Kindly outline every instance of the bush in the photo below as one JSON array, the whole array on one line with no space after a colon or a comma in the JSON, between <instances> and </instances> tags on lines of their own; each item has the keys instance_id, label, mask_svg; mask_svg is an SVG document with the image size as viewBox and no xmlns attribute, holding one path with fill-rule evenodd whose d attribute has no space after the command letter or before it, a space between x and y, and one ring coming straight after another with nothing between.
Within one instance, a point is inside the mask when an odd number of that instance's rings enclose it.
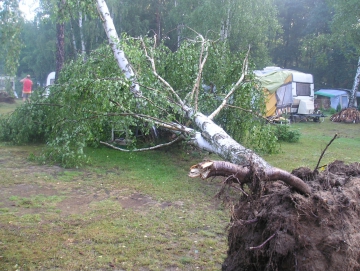
<instances>
[{"instance_id":1,"label":"bush","mask_svg":"<svg viewBox=\"0 0 360 271\"><path fill-rule=\"evenodd\" d=\"M279 141L294 143L299 141L301 134L298 130L291 129L290 125L286 125L277 125L275 129L275 133Z\"/></svg>"}]
</instances>

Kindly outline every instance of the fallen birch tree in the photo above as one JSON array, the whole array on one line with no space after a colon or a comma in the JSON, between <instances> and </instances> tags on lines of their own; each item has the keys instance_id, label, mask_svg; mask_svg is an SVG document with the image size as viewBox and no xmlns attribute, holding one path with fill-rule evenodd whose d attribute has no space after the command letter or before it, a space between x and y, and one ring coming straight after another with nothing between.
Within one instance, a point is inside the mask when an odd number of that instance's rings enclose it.
<instances>
[{"instance_id":1,"label":"fallen birch tree","mask_svg":"<svg viewBox=\"0 0 360 271\"><path fill-rule=\"evenodd\" d=\"M198 177L207 178L211 176L227 176L235 180L240 183L244 183L250 172L246 166L253 165L261 169L264 174L263 180L282 180L304 194L310 194L311 190L301 179L282 170L271 166L262 158L253 151L244 147L233 139L220 127L212 120L218 115L228 102L234 92L244 81L248 58L245 58L241 74L238 80L224 97L222 103L207 116L198 111L199 98L201 87L201 80L204 66L208 56L208 52L209 42L199 34L196 35L200 38L201 48L196 79L191 91L185 98L181 98L173 87L157 72L156 62L150 49L142 39L141 42L143 51L151 65L153 75L163 87L163 89L181 114L193 126L187 126L174 122L163 121L153 116L146 115L142 115L134 113L134 117L153 124L157 126L173 132L176 136L184 139L187 138L188 143L194 145L203 150L218 154L221 157L232 164L216 161L199 164L191 168L190 177ZM136 82L136 75L131 66L124 52L119 46L119 39L107 6L105 0L97 0L97 8L110 44L117 62L120 68L128 79L132 82L131 90L140 101L138 106L145 106L148 101L141 93L139 86ZM101 143L116 149L122 150L103 141ZM117 104L117 105L121 111L121 105Z\"/></svg>"}]
</instances>

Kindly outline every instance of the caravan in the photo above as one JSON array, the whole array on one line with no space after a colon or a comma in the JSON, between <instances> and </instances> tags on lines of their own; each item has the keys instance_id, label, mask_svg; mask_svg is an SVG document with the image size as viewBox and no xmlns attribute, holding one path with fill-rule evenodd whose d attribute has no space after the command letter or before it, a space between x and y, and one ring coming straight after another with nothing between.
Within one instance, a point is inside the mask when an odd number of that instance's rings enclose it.
<instances>
[{"instance_id":1,"label":"caravan","mask_svg":"<svg viewBox=\"0 0 360 271\"><path fill-rule=\"evenodd\" d=\"M266 95L266 117L272 118L273 117L279 117L283 114L287 114L290 115L290 119L294 120L305 118L311 118L315 121L319 121L320 114L316 114L314 106L314 86L313 75L293 70L278 68L280 67L266 67L265 69L254 71L256 78L263 88Z\"/></svg>"},{"instance_id":2,"label":"caravan","mask_svg":"<svg viewBox=\"0 0 360 271\"><path fill-rule=\"evenodd\" d=\"M48 74L46 82L45 91L45 96L48 96L49 94L49 86L53 85L55 82L55 77L56 73L54 72L52 72Z\"/></svg>"}]
</instances>

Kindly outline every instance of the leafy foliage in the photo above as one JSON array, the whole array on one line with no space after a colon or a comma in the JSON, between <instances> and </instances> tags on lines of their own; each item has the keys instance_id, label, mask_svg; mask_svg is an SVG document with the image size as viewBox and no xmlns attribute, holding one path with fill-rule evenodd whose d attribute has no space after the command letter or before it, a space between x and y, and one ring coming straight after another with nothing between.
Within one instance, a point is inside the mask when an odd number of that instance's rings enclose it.
<instances>
[{"instance_id":1,"label":"leafy foliage","mask_svg":"<svg viewBox=\"0 0 360 271\"><path fill-rule=\"evenodd\" d=\"M159 122L166 123L176 123L187 125L175 95L155 76L143 49L154 59L157 71L175 90L177 94L184 100L188 99L188 93L192 91L198 70L199 52L199 42L185 43L177 52L172 52L163 45L153 47L154 39L135 39L124 36L121 45L136 73L137 81L141 87L142 95L137 98L129 91L131 84L119 69L109 47L103 46L89 55L86 62L81 59L67 63L60 75L58 82L50 88L50 94L47 98L40 92L32 97L32 102L24 105L8 118L2 121L0 139L19 143L46 141L48 147L44 153L45 158L55 162L60 162L66 167L88 162L83 147L98 145L100 141L109 141L113 128L134 144L130 148L139 148L139 139L147 139L150 129ZM203 72L203 84L200 88L199 110L205 114L219 106L224 96L241 74L243 54L232 55L227 45L213 43L209 48L208 61ZM254 114L241 112L235 114L228 108L217 119L218 123L226 129L236 140L245 141L247 145L259 150L273 152L276 148L276 139L269 129ZM236 92L229 103L233 106L259 113L264 113L263 92L254 87L251 76ZM155 144L142 140L143 144ZM195 101L189 100L189 104L193 105ZM213 85L212 91L206 87Z\"/></svg>"},{"instance_id":2,"label":"leafy foliage","mask_svg":"<svg viewBox=\"0 0 360 271\"><path fill-rule=\"evenodd\" d=\"M23 45L20 39L21 29L21 24L22 20L19 13L18 5L18 1L12 0L1 1L0 12L0 58L1 56L0 64L4 64L4 72L10 75L15 75L19 64L19 55Z\"/></svg>"}]
</instances>

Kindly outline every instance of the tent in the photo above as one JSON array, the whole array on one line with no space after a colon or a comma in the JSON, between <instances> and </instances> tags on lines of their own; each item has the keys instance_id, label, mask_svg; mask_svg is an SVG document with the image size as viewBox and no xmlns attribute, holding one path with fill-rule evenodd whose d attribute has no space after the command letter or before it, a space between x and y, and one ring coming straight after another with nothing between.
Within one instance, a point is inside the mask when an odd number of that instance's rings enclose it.
<instances>
[{"instance_id":1,"label":"tent","mask_svg":"<svg viewBox=\"0 0 360 271\"><path fill-rule=\"evenodd\" d=\"M341 109L347 108L348 106L349 100L350 90L344 89L320 89L314 93L317 97L316 96L315 102L319 108L323 108L326 109L330 107L334 109L337 109L339 105ZM360 98L360 92L357 92L357 97Z\"/></svg>"}]
</instances>

